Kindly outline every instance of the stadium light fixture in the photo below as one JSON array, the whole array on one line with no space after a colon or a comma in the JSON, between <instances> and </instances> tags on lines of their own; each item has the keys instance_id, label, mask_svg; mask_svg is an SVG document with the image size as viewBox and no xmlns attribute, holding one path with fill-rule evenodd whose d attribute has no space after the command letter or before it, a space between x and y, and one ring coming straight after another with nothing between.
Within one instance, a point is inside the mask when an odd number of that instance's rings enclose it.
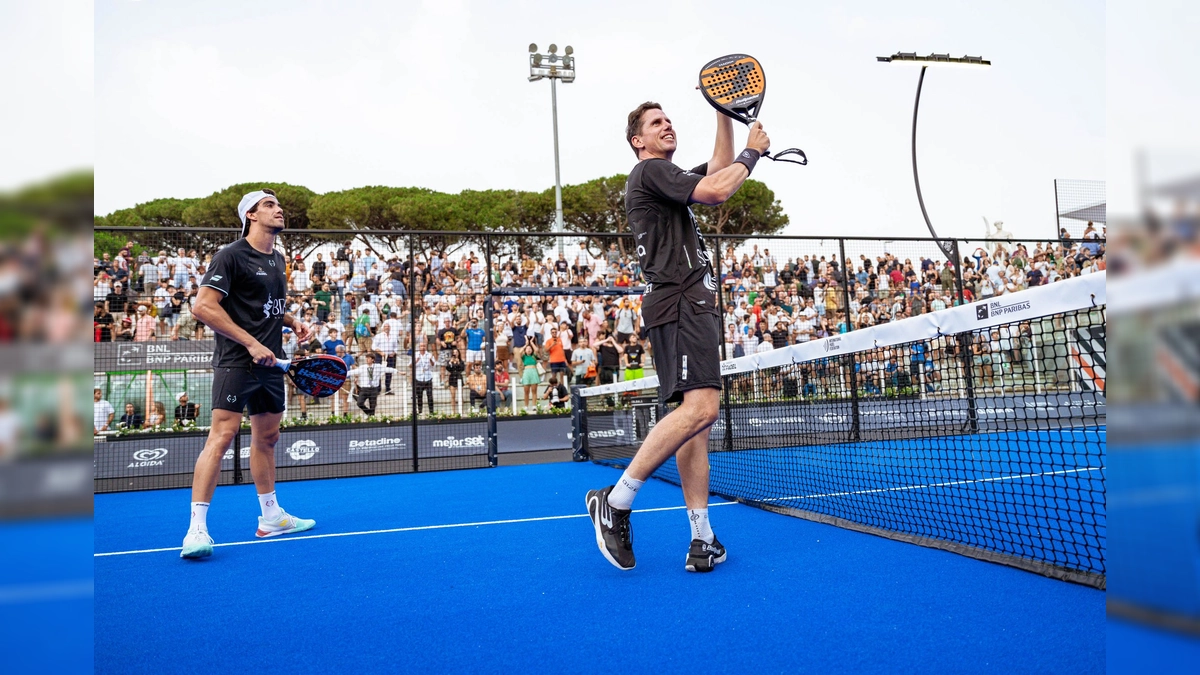
<instances>
[{"instance_id":1,"label":"stadium light fixture","mask_svg":"<svg viewBox=\"0 0 1200 675\"><path fill-rule=\"evenodd\" d=\"M978 56L951 57L947 54L931 54L927 56L919 56L913 52L899 52L890 56L877 56L877 62L894 63L906 63L919 64L923 66L933 65L946 66L958 66L991 67L991 62Z\"/></svg>"},{"instance_id":2,"label":"stadium light fixture","mask_svg":"<svg viewBox=\"0 0 1200 675\"><path fill-rule=\"evenodd\" d=\"M529 81L532 82L547 78L551 81L555 171L555 184L556 214L554 232L560 232L564 230L562 202L558 136L556 83L560 80L567 84L575 80L575 60L573 48L569 45L565 47L563 55L558 55L558 45L550 44L546 54L539 53L535 43L530 43L530 68ZM558 236L558 248L560 253L564 253L564 238Z\"/></svg>"},{"instance_id":3,"label":"stadium light fixture","mask_svg":"<svg viewBox=\"0 0 1200 675\"><path fill-rule=\"evenodd\" d=\"M979 56L952 57L947 54L931 54L927 56L919 56L914 52L898 52L890 56L877 56L877 62L888 63L917 64L921 66L914 106L911 142L911 150L914 181L921 211L928 229L948 259L954 261L956 273L961 275L961 261L955 258L953 245L939 239L932 225L923 200L919 179L916 150L916 137L918 113L921 93L926 69L930 66L991 67L991 62ZM963 288L960 279L959 288Z\"/></svg>"}]
</instances>

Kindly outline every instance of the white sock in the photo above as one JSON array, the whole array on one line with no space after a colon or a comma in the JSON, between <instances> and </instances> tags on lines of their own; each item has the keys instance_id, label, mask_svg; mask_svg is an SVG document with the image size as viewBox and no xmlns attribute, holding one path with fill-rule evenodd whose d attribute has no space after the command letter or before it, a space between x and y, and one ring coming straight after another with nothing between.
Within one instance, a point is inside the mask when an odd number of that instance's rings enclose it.
<instances>
[{"instance_id":1,"label":"white sock","mask_svg":"<svg viewBox=\"0 0 1200 675\"><path fill-rule=\"evenodd\" d=\"M191 515L189 531L196 530L207 532L206 517L210 504L202 502L193 502L191 505Z\"/></svg>"},{"instance_id":2,"label":"white sock","mask_svg":"<svg viewBox=\"0 0 1200 675\"><path fill-rule=\"evenodd\" d=\"M688 515L691 526L693 539L700 539L707 543L712 544L715 539L715 536L711 528L709 518L708 508L701 509L688 509Z\"/></svg>"},{"instance_id":3,"label":"white sock","mask_svg":"<svg viewBox=\"0 0 1200 675\"><path fill-rule=\"evenodd\" d=\"M266 494L259 494L258 498L262 510L263 518L267 520L273 520L279 517L283 512L277 501L276 493L273 491Z\"/></svg>"},{"instance_id":4,"label":"white sock","mask_svg":"<svg viewBox=\"0 0 1200 675\"><path fill-rule=\"evenodd\" d=\"M617 509L627 510L631 508L638 491L639 491L646 481L633 479L626 471L613 488L609 495L607 500L610 506Z\"/></svg>"}]
</instances>

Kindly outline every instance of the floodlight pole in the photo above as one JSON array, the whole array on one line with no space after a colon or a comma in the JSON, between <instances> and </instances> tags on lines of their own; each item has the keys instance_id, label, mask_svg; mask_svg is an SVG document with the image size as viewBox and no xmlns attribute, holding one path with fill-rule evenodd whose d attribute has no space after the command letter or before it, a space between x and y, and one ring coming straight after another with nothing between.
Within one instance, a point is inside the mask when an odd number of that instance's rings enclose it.
<instances>
[{"instance_id":1,"label":"floodlight pole","mask_svg":"<svg viewBox=\"0 0 1200 675\"><path fill-rule=\"evenodd\" d=\"M564 231L564 226L560 172L558 127L557 120L557 108L556 85L557 77L551 77L553 131L555 170L555 187L556 217L554 231L559 232ZM556 237L558 253L564 254L564 237Z\"/></svg>"},{"instance_id":2,"label":"floodlight pole","mask_svg":"<svg viewBox=\"0 0 1200 675\"><path fill-rule=\"evenodd\" d=\"M922 88L927 66L921 66L914 106L911 140L911 150L914 181L920 207L929 232L937 240L937 235L932 225L924 203L919 180L917 161L917 148L916 144L917 134L917 125L919 106Z\"/></svg>"},{"instance_id":3,"label":"floodlight pole","mask_svg":"<svg viewBox=\"0 0 1200 675\"><path fill-rule=\"evenodd\" d=\"M548 54L539 53L536 44L530 44L530 82L548 78L551 82L553 138L554 144L555 178L555 219L553 231L560 234L564 230L557 113L557 80L561 79L568 83L573 82L575 78L573 49L570 45L566 46L564 54L560 57L557 53L557 46L553 44L549 45ZM564 254L564 237L557 237L559 254Z\"/></svg>"}]
</instances>

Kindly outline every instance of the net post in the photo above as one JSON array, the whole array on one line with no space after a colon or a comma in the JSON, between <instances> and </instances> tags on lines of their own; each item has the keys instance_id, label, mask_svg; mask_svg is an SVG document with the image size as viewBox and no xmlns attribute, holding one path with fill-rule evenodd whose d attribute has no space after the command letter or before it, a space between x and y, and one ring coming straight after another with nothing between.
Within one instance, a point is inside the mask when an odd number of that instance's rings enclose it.
<instances>
[{"instance_id":1,"label":"net post","mask_svg":"<svg viewBox=\"0 0 1200 675\"><path fill-rule=\"evenodd\" d=\"M581 462L586 461L590 458L588 448L584 397L580 386L576 385L571 387L570 393L572 410L571 414L572 420L572 461Z\"/></svg>"},{"instance_id":2,"label":"net post","mask_svg":"<svg viewBox=\"0 0 1200 675\"><path fill-rule=\"evenodd\" d=\"M488 460L489 466L494 467L498 465L498 451L497 398L498 394L495 383L495 350L493 326L495 297L491 295L492 285L490 270L491 246L491 239L489 235L485 241L488 263L487 286L488 294L484 303L485 357L486 383L486 390L485 401L487 413L487 428Z\"/></svg>"},{"instance_id":3,"label":"net post","mask_svg":"<svg viewBox=\"0 0 1200 675\"><path fill-rule=\"evenodd\" d=\"M416 313L418 292L416 288L415 257L415 235L408 235L409 263L410 332L411 339L410 360L410 373L412 398L410 402L411 426L412 469L415 473L419 470L418 447L418 422L417 403L420 394L417 389L416 382L416 345L418 338L416 327Z\"/></svg>"},{"instance_id":4,"label":"net post","mask_svg":"<svg viewBox=\"0 0 1200 675\"><path fill-rule=\"evenodd\" d=\"M850 441L857 441L861 440L860 409L857 387L857 374L855 370L856 357L854 353L844 356L848 370L847 380L850 390L851 404L852 408ZM845 252L845 240L838 238L839 254L842 261L843 275L843 298L845 321L847 332L854 331L854 326L850 319L851 285L853 277Z\"/></svg>"}]
</instances>

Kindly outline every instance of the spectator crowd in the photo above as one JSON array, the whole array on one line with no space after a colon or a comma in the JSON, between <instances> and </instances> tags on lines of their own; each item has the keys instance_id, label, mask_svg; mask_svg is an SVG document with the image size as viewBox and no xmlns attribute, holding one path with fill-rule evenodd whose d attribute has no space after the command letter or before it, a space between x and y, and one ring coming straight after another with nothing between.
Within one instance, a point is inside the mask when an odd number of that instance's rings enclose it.
<instances>
[{"instance_id":1,"label":"spectator crowd","mask_svg":"<svg viewBox=\"0 0 1200 675\"><path fill-rule=\"evenodd\" d=\"M408 254L380 253L364 240L352 240L306 257L296 256L287 263L289 312L313 326L313 340L303 345L285 328L284 349L287 359L320 352L343 357L352 369L347 388L328 401L336 411L359 410L365 415L408 413L408 400L380 398L406 393L410 376L414 381L418 411L456 412L484 404L486 392L486 335L487 266L473 250L450 255L436 249L417 254L410 270ZM1082 239L1035 243L989 242L965 254L959 271L948 259L902 257L887 251L843 261L835 254L798 255L784 259L756 245L719 251L727 358L755 353L935 311L1105 269L1103 233L1090 225ZM641 285L637 258L613 242L599 252L585 240L543 259L526 254L494 256L491 285L507 289L595 287L595 295L498 295L493 302L495 384L504 406L564 406L569 384L589 385L642 377L653 361L640 316L640 295L613 292ZM139 342L212 338L212 332L193 318L190 308L212 256L185 249L142 251L131 241L113 257L104 254L94 260L94 340ZM292 394L302 417L314 402ZM415 344L415 377L410 371Z\"/></svg>"}]
</instances>

